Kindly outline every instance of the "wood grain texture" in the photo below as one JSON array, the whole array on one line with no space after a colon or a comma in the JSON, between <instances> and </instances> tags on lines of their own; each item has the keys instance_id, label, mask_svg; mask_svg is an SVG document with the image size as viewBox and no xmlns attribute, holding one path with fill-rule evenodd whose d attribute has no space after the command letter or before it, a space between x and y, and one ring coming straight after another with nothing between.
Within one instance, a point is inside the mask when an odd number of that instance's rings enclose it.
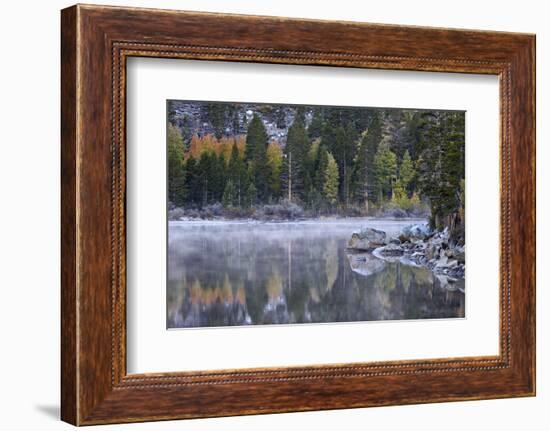
<instances>
[{"instance_id":1,"label":"wood grain texture","mask_svg":"<svg viewBox=\"0 0 550 431\"><path fill-rule=\"evenodd\" d=\"M61 253L62 257L61 276L62 289L61 294L61 361L62 365L61 376L61 417L66 421L73 423L77 422L77 407L78 403L77 386L77 320L76 277L76 169L76 84L77 45L76 40L77 28L76 9L72 8L62 14L61 31L61 191Z\"/></svg>"},{"instance_id":2,"label":"wood grain texture","mask_svg":"<svg viewBox=\"0 0 550 431\"><path fill-rule=\"evenodd\" d=\"M62 419L75 425L311 410L534 395L535 387L535 199L534 87L535 41L534 35L351 23L79 5L62 10ZM492 74L500 75L501 135L501 209L500 354L495 357L444 358L428 360L279 368L126 375L125 322L126 274L125 248L126 58L136 56L213 60Z\"/></svg>"}]
</instances>

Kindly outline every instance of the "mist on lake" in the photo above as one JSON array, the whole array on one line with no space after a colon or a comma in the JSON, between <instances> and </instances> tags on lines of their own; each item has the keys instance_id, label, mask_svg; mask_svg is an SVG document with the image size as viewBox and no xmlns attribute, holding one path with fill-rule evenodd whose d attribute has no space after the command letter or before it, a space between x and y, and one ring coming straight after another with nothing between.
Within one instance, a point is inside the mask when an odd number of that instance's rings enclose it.
<instances>
[{"instance_id":1,"label":"mist on lake","mask_svg":"<svg viewBox=\"0 0 550 431\"><path fill-rule=\"evenodd\" d=\"M398 261L389 263L370 254L352 253L345 248L353 230L366 226L386 231L390 236L395 235L404 227L411 224L411 220L335 219L310 221L269 223L248 221L185 221L169 223L168 254L167 327L175 328L278 324L320 323L464 317L464 280L449 288L429 269Z\"/></svg>"}]
</instances>

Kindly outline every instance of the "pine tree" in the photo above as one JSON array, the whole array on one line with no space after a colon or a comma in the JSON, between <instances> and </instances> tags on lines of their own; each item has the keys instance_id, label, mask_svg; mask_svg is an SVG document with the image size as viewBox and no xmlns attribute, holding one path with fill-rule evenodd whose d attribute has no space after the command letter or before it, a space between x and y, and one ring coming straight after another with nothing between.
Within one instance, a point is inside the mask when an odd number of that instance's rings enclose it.
<instances>
[{"instance_id":1,"label":"pine tree","mask_svg":"<svg viewBox=\"0 0 550 431\"><path fill-rule=\"evenodd\" d=\"M325 198L330 205L333 206L338 202L338 190L339 176L338 167L335 159L331 153L328 153L327 158L327 166L324 172L324 181L323 190Z\"/></svg>"},{"instance_id":2,"label":"pine tree","mask_svg":"<svg viewBox=\"0 0 550 431\"><path fill-rule=\"evenodd\" d=\"M269 167L268 188L268 192L269 196L273 199L277 199L280 197L281 189L281 181L280 181L282 165L282 151L279 145L275 142L271 142L268 146L267 151L267 163Z\"/></svg>"},{"instance_id":3,"label":"pine tree","mask_svg":"<svg viewBox=\"0 0 550 431\"><path fill-rule=\"evenodd\" d=\"M407 194L405 189L399 181L397 181L394 186L392 192L392 201L396 202L400 207L404 207L408 205L407 201L408 199Z\"/></svg>"},{"instance_id":4,"label":"pine tree","mask_svg":"<svg viewBox=\"0 0 550 431\"><path fill-rule=\"evenodd\" d=\"M183 206L185 203L187 195L187 191L185 177L186 175L184 167L184 146L181 134L177 128L171 124L168 125L168 146L167 150L168 154L168 199L177 206Z\"/></svg>"},{"instance_id":5,"label":"pine tree","mask_svg":"<svg viewBox=\"0 0 550 431\"><path fill-rule=\"evenodd\" d=\"M388 143L382 143L379 147L374 160L374 168L376 192L379 201L391 198L394 185L397 178L397 159L395 154L390 149Z\"/></svg>"},{"instance_id":6,"label":"pine tree","mask_svg":"<svg viewBox=\"0 0 550 431\"><path fill-rule=\"evenodd\" d=\"M380 116L381 120L382 138L381 142L383 142L388 145L391 151L395 153L399 160L402 158L406 150L410 149L413 143L411 134L409 128L409 121L410 116L407 111L399 109L393 109L391 110L383 110Z\"/></svg>"},{"instance_id":7,"label":"pine tree","mask_svg":"<svg viewBox=\"0 0 550 431\"><path fill-rule=\"evenodd\" d=\"M284 197L291 201L297 199L304 200L304 184L306 181L305 177L308 173L305 166L306 159L310 144L306 129L301 115L298 111L296 117L288 132L286 144L284 150L284 157L282 169L282 177L284 189Z\"/></svg>"},{"instance_id":8,"label":"pine tree","mask_svg":"<svg viewBox=\"0 0 550 431\"><path fill-rule=\"evenodd\" d=\"M423 113L421 117L419 147L419 157L417 162L418 180L418 185L423 196L429 200L431 209L431 226L436 228L450 227L452 238L458 238L463 236L460 214L461 198L460 200L461 181L464 177L464 114L460 112L443 112L434 111Z\"/></svg>"},{"instance_id":9,"label":"pine tree","mask_svg":"<svg viewBox=\"0 0 550 431\"><path fill-rule=\"evenodd\" d=\"M374 165L375 156L382 138L381 131L380 115L378 111L374 114L367 130L367 134L363 136L362 149L364 152L366 171L366 185L365 187L368 193L370 200L374 202L378 200L378 195L376 191L376 179Z\"/></svg>"},{"instance_id":10,"label":"pine tree","mask_svg":"<svg viewBox=\"0 0 550 431\"><path fill-rule=\"evenodd\" d=\"M307 206L317 212L323 200L322 189L323 180L321 175L321 180L318 179L319 175L320 153L321 150L320 139L315 139L310 146L305 162L305 169L307 173L305 176L306 180L307 180L304 185L305 193L305 198Z\"/></svg>"},{"instance_id":11,"label":"pine tree","mask_svg":"<svg viewBox=\"0 0 550 431\"><path fill-rule=\"evenodd\" d=\"M320 142L317 159L316 165L313 176L313 184L315 196L318 196L319 201L319 205L322 209L325 205L326 201L324 191L325 177L325 173L327 169L328 163L328 156L329 154L325 147Z\"/></svg>"},{"instance_id":12,"label":"pine tree","mask_svg":"<svg viewBox=\"0 0 550 431\"><path fill-rule=\"evenodd\" d=\"M267 163L267 154L268 136L264 124L259 116L256 113L249 124L246 138L245 159L248 164L250 175L250 179L254 184L259 199L262 200L266 199L268 194L268 179L270 175L269 171L269 167Z\"/></svg>"},{"instance_id":13,"label":"pine tree","mask_svg":"<svg viewBox=\"0 0 550 431\"><path fill-rule=\"evenodd\" d=\"M227 177L233 182L234 188L234 195L235 203L239 208L244 202L244 198L248 185L248 175L245 162L240 154L236 143L234 143L232 149L230 158L227 169Z\"/></svg>"},{"instance_id":14,"label":"pine tree","mask_svg":"<svg viewBox=\"0 0 550 431\"><path fill-rule=\"evenodd\" d=\"M312 121L307 130L310 138L313 139L319 138L321 137L324 124L324 121L321 108L315 108L313 117Z\"/></svg>"},{"instance_id":15,"label":"pine tree","mask_svg":"<svg viewBox=\"0 0 550 431\"><path fill-rule=\"evenodd\" d=\"M462 194L462 181L465 175L464 144L465 140L464 131L464 114L460 112L447 112L445 116L446 138L446 147L442 163L444 173L443 177L444 181L444 193L445 201L444 210L446 218L443 223L450 228L451 237L455 240L464 238L464 226L461 218Z\"/></svg>"},{"instance_id":16,"label":"pine tree","mask_svg":"<svg viewBox=\"0 0 550 431\"><path fill-rule=\"evenodd\" d=\"M201 156L197 165L198 182L199 194L199 199L198 203L202 206L207 205L211 200L212 182L212 153L207 152L203 152Z\"/></svg>"},{"instance_id":17,"label":"pine tree","mask_svg":"<svg viewBox=\"0 0 550 431\"><path fill-rule=\"evenodd\" d=\"M339 193L340 200L347 206L350 202L351 197L350 192L350 186L353 170L353 163L357 150L356 145L357 137L357 133L352 123L348 123L345 127L337 127L334 131L334 139L331 143L332 145L327 147L329 151L333 154L339 169L339 176L340 180ZM346 111L339 110L342 116Z\"/></svg>"},{"instance_id":18,"label":"pine tree","mask_svg":"<svg viewBox=\"0 0 550 431\"><path fill-rule=\"evenodd\" d=\"M408 150L406 150L403 156L399 170L399 182L401 187L408 193L410 185L415 175L414 167Z\"/></svg>"},{"instance_id":19,"label":"pine tree","mask_svg":"<svg viewBox=\"0 0 550 431\"><path fill-rule=\"evenodd\" d=\"M351 190L352 186L351 185L353 173L353 165L357 154L359 134L357 132L353 118L348 122L348 123L345 129L345 150L346 152L344 156L344 169L343 178L344 182L343 197L345 205L348 206L353 199ZM354 113L354 110L350 111Z\"/></svg>"},{"instance_id":20,"label":"pine tree","mask_svg":"<svg viewBox=\"0 0 550 431\"><path fill-rule=\"evenodd\" d=\"M217 157L215 153L211 153L211 170L210 175L212 183L211 190L211 197L213 202L217 202L221 201L225 187L226 183L226 166L225 161L221 152Z\"/></svg>"},{"instance_id":21,"label":"pine tree","mask_svg":"<svg viewBox=\"0 0 550 431\"><path fill-rule=\"evenodd\" d=\"M206 107L208 118L213 127L216 138L220 139L223 135L224 131L226 110L229 105L227 105L220 103L209 103Z\"/></svg>"},{"instance_id":22,"label":"pine tree","mask_svg":"<svg viewBox=\"0 0 550 431\"><path fill-rule=\"evenodd\" d=\"M353 160L352 173L350 188L351 199L356 203L364 205L368 211L368 201L375 201L378 199L375 184L376 181L374 173L374 159L380 143L382 139L380 119L381 114L379 110L374 110L370 109L365 112L360 124L362 124L368 120L368 126L359 137L359 141L356 145L356 153Z\"/></svg>"},{"instance_id":23,"label":"pine tree","mask_svg":"<svg viewBox=\"0 0 550 431\"><path fill-rule=\"evenodd\" d=\"M189 156L185 164L186 182L188 189L187 202L196 204L200 202L200 178L198 173L197 162L193 156Z\"/></svg>"},{"instance_id":24,"label":"pine tree","mask_svg":"<svg viewBox=\"0 0 550 431\"><path fill-rule=\"evenodd\" d=\"M412 160L416 160L418 156L417 152L420 135L419 130L420 120L422 113L421 111L405 111L406 126L405 139L407 140L408 144L407 148L409 151Z\"/></svg>"}]
</instances>

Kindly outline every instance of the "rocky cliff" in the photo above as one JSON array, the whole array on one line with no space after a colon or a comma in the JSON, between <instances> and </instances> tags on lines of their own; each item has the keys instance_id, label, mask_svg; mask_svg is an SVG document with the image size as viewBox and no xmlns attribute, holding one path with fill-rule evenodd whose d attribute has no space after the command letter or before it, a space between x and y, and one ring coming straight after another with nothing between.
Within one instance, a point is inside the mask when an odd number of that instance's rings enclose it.
<instances>
[{"instance_id":1,"label":"rocky cliff","mask_svg":"<svg viewBox=\"0 0 550 431\"><path fill-rule=\"evenodd\" d=\"M232 136L246 134L247 127L255 112L259 113L270 140L275 140L284 145L289 128L294 120L298 105L278 105L243 103L233 103L182 101L173 100L168 102L168 111L169 121L180 129L184 138L189 139L194 134L201 136L213 134L219 138L223 136ZM313 115L312 109L308 107L304 111L306 126L311 122Z\"/></svg>"}]
</instances>

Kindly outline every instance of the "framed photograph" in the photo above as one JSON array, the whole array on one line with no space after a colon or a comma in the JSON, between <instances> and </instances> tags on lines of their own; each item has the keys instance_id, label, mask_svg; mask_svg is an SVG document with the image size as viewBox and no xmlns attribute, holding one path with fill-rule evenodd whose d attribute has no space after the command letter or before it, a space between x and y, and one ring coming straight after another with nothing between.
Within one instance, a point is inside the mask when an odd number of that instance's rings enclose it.
<instances>
[{"instance_id":1,"label":"framed photograph","mask_svg":"<svg viewBox=\"0 0 550 431\"><path fill-rule=\"evenodd\" d=\"M535 35L81 5L62 10L62 153L62 420L82 425L528 396L535 395Z\"/></svg>"}]
</instances>

